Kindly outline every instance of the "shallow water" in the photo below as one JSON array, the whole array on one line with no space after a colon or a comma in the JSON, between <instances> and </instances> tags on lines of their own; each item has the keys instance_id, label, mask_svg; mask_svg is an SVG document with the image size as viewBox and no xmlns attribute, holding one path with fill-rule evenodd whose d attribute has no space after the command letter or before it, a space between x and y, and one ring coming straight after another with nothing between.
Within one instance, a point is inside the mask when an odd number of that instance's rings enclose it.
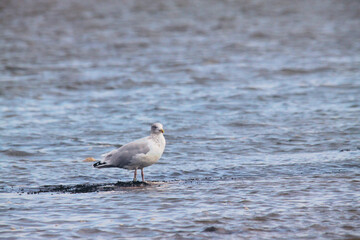
<instances>
[{"instance_id":1,"label":"shallow water","mask_svg":"<svg viewBox=\"0 0 360 240\"><path fill-rule=\"evenodd\" d=\"M172 1L89 1L57 1L4 1L0 3L0 63L0 239L82 238L97 239L123 238L152 239L360 239L360 40L360 2L325 0L317 1ZM165 153L158 163L144 170L149 184L136 186L125 184L132 179L132 172L120 169L93 169L91 163L82 161L89 156L98 159L101 154L148 134L151 122L163 122L167 141ZM53 190L61 186L70 190L80 184L102 187L86 193ZM111 188L117 181L126 182L121 187ZM35 192L52 185L49 192Z\"/></svg>"}]
</instances>

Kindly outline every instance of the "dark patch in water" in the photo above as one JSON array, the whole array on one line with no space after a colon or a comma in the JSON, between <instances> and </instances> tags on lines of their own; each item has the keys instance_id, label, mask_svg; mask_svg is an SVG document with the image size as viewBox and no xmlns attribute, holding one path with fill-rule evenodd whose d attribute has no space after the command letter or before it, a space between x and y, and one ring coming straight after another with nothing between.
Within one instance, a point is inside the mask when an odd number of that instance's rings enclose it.
<instances>
[{"instance_id":1,"label":"dark patch in water","mask_svg":"<svg viewBox=\"0 0 360 240\"><path fill-rule=\"evenodd\" d=\"M216 232L217 230L217 228L213 226L209 227L208 227L204 229L204 232Z\"/></svg>"},{"instance_id":2,"label":"dark patch in water","mask_svg":"<svg viewBox=\"0 0 360 240\"><path fill-rule=\"evenodd\" d=\"M71 194L82 193L98 192L107 191L115 191L123 188L134 187L144 187L152 185L145 182L136 181L138 182L120 182L120 181L116 183L89 184L66 185L48 185L42 186L38 188L24 188L20 189L19 193L35 194L44 193L73 193Z\"/></svg>"},{"instance_id":3,"label":"dark patch in water","mask_svg":"<svg viewBox=\"0 0 360 240\"><path fill-rule=\"evenodd\" d=\"M226 229L213 226L209 226L211 227L207 227L202 231L205 232L214 232L222 234L229 234L233 233L233 232L226 230Z\"/></svg>"},{"instance_id":4,"label":"dark patch in water","mask_svg":"<svg viewBox=\"0 0 360 240\"><path fill-rule=\"evenodd\" d=\"M351 151L350 149L341 149L340 152Z\"/></svg>"},{"instance_id":5,"label":"dark patch in water","mask_svg":"<svg viewBox=\"0 0 360 240\"><path fill-rule=\"evenodd\" d=\"M356 149L352 148L344 148L339 151L341 152L347 152L352 151L356 151L360 150L360 146L357 146Z\"/></svg>"}]
</instances>

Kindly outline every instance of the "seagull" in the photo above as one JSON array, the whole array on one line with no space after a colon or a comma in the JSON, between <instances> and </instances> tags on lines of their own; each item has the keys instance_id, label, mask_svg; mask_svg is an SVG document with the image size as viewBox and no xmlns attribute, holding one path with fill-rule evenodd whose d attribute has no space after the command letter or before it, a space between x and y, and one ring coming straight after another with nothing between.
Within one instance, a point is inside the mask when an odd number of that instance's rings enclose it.
<instances>
[{"instance_id":1,"label":"seagull","mask_svg":"<svg viewBox=\"0 0 360 240\"><path fill-rule=\"evenodd\" d=\"M137 169L141 169L142 180L144 183L144 175L143 168L151 165L157 162L161 157L164 151L166 143L164 136L163 124L159 123L155 123L151 125L151 131L150 136L145 137L126 144L121 147L110 152L106 153L101 156L104 158L93 165L96 168L106 168L113 167L122 168L130 170L134 170L134 176L133 180L135 183L137 174Z\"/></svg>"}]
</instances>

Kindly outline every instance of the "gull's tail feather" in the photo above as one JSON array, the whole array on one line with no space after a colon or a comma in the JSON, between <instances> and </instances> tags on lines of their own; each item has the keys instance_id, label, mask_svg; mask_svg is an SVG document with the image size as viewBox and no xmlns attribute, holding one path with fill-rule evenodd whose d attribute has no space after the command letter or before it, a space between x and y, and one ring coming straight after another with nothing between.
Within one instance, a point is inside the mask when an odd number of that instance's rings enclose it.
<instances>
[{"instance_id":1,"label":"gull's tail feather","mask_svg":"<svg viewBox=\"0 0 360 240\"><path fill-rule=\"evenodd\" d=\"M112 165L108 164L105 162L98 161L98 163L97 161L94 165L93 163L93 167L98 168L103 168L112 167Z\"/></svg>"}]
</instances>

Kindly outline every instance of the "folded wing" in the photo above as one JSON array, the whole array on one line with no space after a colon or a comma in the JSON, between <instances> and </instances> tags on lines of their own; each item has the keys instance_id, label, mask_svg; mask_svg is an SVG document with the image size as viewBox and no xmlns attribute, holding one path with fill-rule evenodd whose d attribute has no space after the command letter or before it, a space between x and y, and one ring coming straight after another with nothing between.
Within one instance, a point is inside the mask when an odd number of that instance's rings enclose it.
<instances>
[{"instance_id":1,"label":"folded wing","mask_svg":"<svg viewBox=\"0 0 360 240\"><path fill-rule=\"evenodd\" d=\"M129 165L133 159L135 157L139 154L147 154L150 150L147 139L149 137L146 137L133 142L127 144L117 149L103 155L104 158L101 162L105 164L108 167L123 167Z\"/></svg>"}]
</instances>

